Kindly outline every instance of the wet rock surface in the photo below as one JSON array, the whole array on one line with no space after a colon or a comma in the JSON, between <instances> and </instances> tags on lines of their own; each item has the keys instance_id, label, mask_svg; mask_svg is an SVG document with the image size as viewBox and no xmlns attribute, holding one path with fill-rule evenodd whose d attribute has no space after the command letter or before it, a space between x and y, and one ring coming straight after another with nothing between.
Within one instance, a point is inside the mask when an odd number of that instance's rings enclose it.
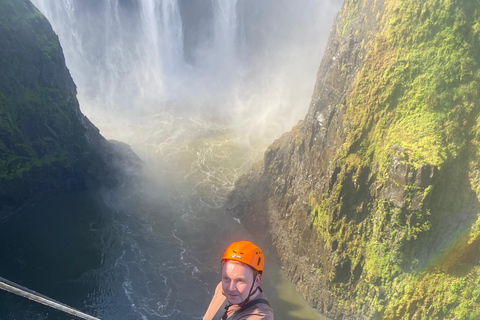
<instances>
[{"instance_id":1,"label":"wet rock surface","mask_svg":"<svg viewBox=\"0 0 480 320\"><path fill-rule=\"evenodd\" d=\"M2 44L0 48L0 125L0 219L4 219L9 215L28 203L42 199L52 194L90 187L112 186L124 181L140 168L140 159L126 146L106 141L100 134L98 129L81 113L76 96L76 87L65 64L64 57L58 39L47 20L28 0L4 1L0 4L0 37Z\"/></svg>"},{"instance_id":2,"label":"wet rock surface","mask_svg":"<svg viewBox=\"0 0 480 320\"><path fill-rule=\"evenodd\" d=\"M320 312L336 319L362 319L361 315L352 310L347 310L339 306L331 290L330 282L350 283L351 261L340 259L336 253L339 249L336 243L325 244L325 240L318 232L312 221L309 197L321 197L322 192L327 192L335 185L337 173L331 164L345 140L345 134L349 124L344 122L346 100L376 31L376 21L370 17L380 17L383 9L380 1L367 1L354 17L347 17L342 9L337 17L321 64L317 76L317 80L309 111L304 120L272 144L265 153L263 166L241 178L230 195L228 202L228 208L236 208L232 214L247 216L245 220L250 228L259 232L267 230L282 262L285 271L300 293ZM255 222L260 217L268 221L267 228L258 228ZM368 173L352 188L362 189ZM355 276L358 280L362 268L359 264L355 269ZM342 30L347 24L351 25L343 35ZM370 194L368 188L357 192ZM254 201L247 196L255 193ZM255 188L261 188L262 193L255 192Z\"/></svg>"},{"instance_id":3,"label":"wet rock surface","mask_svg":"<svg viewBox=\"0 0 480 320\"><path fill-rule=\"evenodd\" d=\"M393 142L376 135L376 126L388 127L401 117L388 104L399 97L399 86L393 88L385 103L373 112L363 111L379 104L376 94L384 89L370 85L378 78L393 79L390 63L382 73L378 67L391 52L383 29L399 21L389 18L400 11L391 2L368 1L346 1L337 17L319 70L310 108L304 120L270 146L265 153L263 162L238 181L228 200L228 206L236 216L241 216L249 228L264 236L266 243L272 243L288 276L299 292L319 311L334 319L386 319L431 317L430 312L442 318L446 309L438 306L433 312L431 297L417 297L407 289L419 287L423 280L414 277L419 274L446 279L445 283L459 281L458 276L475 277L480 259L471 257L479 240L478 163L475 149L476 139L470 140L454 153L426 162L431 155L424 153L423 159L417 157L429 144L402 143L405 135ZM402 78L398 83L403 85L409 82ZM468 136L458 131L462 139ZM362 99L351 101L360 95ZM476 304L470 299L466 303Z\"/></svg>"}]
</instances>

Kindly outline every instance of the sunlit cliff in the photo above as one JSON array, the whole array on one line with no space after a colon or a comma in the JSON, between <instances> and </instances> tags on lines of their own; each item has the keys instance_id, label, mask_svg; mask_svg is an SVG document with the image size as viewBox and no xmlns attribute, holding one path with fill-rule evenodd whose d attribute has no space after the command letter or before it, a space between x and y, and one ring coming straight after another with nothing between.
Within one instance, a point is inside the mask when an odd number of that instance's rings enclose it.
<instances>
[{"instance_id":1,"label":"sunlit cliff","mask_svg":"<svg viewBox=\"0 0 480 320\"><path fill-rule=\"evenodd\" d=\"M272 144L265 153L263 161L237 181L235 189L230 195L228 205L233 214L247 220L254 231L265 220L264 225L288 275L299 291L320 311L336 319L475 319L479 317L479 230L480 194L479 114L480 14L478 1L413 1L347 0L337 17L319 71L309 111L304 120Z\"/></svg>"}]
</instances>

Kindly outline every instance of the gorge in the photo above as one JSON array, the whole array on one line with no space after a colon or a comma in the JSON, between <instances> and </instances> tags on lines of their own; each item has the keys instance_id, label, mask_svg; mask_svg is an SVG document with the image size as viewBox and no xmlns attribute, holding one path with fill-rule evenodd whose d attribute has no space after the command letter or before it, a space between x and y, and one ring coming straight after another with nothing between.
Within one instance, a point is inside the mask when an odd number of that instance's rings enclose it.
<instances>
[{"instance_id":1,"label":"gorge","mask_svg":"<svg viewBox=\"0 0 480 320\"><path fill-rule=\"evenodd\" d=\"M61 185L51 194L38 193L31 201L22 204L16 215L0 224L0 273L7 278L102 319L198 319L205 309L218 279L218 256L228 242L241 237L254 238L239 221L225 214L222 205L236 178L261 156L268 143L298 120L306 110L316 71L333 17L339 6L333 2L306 1L303 7L294 6L290 1L248 2L231 7L213 3L211 7L189 6L183 1L34 1L34 5L47 16L59 38L55 36L42 16L28 1L2 0L2 26L7 38L14 38L20 45L16 47L5 46L2 70L12 70L7 80L18 70L45 72L44 63L49 62L51 48L57 48L57 58L65 83L71 83L68 94L72 104L58 103L61 107L78 116L67 121L62 117L59 125L67 131L74 128L78 118L95 124L104 136L129 143L143 161L141 170L135 161L112 161L128 175L109 184L106 176L112 163L107 152L105 166L87 156L88 144L74 146L72 157L80 168L86 168L85 182L71 187ZM262 280L280 319L322 319L294 290L275 261L274 254L267 254L270 271ZM1 292L0 318L65 319L63 315ZM55 100L39 91L32 97L42 101L41 107L26 100L35 121ZM26 51L40 66L27 63L15 64L8 61ZM73 130L62 144L70 147L82 135ZM69 162L57 163L60 172L70 169ZM64 176L56 176L51 181L59 183L70 181ZM78 92L78 104L75 98L75 87L67 71L72 73ZM12 26L29 31L11 35ZM97 139L107 142L92 124ZM48 170L41 170L43 182L49 177ZM12 93L3 87L1 93L6 97ZM94 146L91 153L103 154ZM42 135L32 129L32 136ZM36 84L37 76L28 80ZM204 36L205 42L195 42ZM44 38L50 39L45 48ZM83 172L74 167L73 173ZM279 31L277 21L282 21Z\"/></svg>"},{"instance_id":2,"label":"gorge","mask_svg":"<svg viewBox=\"0 0 480 320\"><path fill-rule=\"evenodd\" d=\"M336 19L319 72L310 108L304 120L268 147L262 162L237 181L228 201L229 209L250 227L269 230L269 241L273 242L288 276L302 295L324 314L336 319L476 319L479 315L479 266L478 227L479 211L478 94L480 43L478 1L351 1L347 0Z\"/></svg>"},{"instance_id":3,"label":"gorge","mask_svg":"<svg viewBox=\"0 0 480 320\"><path fill-rule=\"evenodd\" d=\"M480 13L478 0L392 0L303 1L301 6L291 1L81 0L0 0L0 169L0 219L0 275L104 319L200 319L218 280L218 256L228 242L243 237L265 244L268 270L262 283L280 319L381 319L479 319L480 156L479 151ZM0 319L65 319L64 316L0 293ZM129 144L138 157L125 144L107 141L103 136ZM321 315L311 310L295 290Z\"/></svg>"}]
</instances>

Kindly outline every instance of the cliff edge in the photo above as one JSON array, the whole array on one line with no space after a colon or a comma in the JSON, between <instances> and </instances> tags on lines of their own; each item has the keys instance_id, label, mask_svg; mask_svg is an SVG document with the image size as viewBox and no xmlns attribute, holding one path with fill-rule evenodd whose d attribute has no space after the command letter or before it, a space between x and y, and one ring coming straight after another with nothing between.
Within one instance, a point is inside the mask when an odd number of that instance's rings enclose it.
<instances>
[{"instance_id":1,"label":"cliff edge","mask_svg":"<svg viewBox=\"0 0 480 320\"><path fill-rule=\"evenodd\" d=\"M238 180L227 202L227 208L251 229L264 234L275 246L285 271L300 293L319 311L335 319L477 319L480 315L480 215L480 127L478 90L480 82L480 2L468 0L385 1L381 0L346 0L336 18L320 68L310 107L305 119L269 147L262 162Z\"/></svg>"},{"instance_id":2,"label":"cliff edge","mask_svg":"<svg viewBox=\"0 0 480 320\"><path fill-rule=\"evenodd\" d=\"M29 201L41 198L54 193L79 189L87 187L110 186L117 184L133 173L123 168L137 169L140 162L127 145L115 142L107 142L100 134L98 129L81 113L76 96L76 87L65 64L63 53L57 37L46 18L27 0L0 0L0 177L0 221Z\"/></svg>"}]
</instances>

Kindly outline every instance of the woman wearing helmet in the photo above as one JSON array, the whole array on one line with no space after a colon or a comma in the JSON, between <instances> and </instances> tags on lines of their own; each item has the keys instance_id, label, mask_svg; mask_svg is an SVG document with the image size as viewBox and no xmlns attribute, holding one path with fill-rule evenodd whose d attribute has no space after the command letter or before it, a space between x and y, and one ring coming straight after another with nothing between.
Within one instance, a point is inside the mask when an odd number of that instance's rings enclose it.
<instances>
[{"instance_id":1,"label":"woman wearing helmet","mask_svg":"<svg viewBox=\"0 0 480 320\"><path fill-rule=\"evenodd\" d=\"M263 273L264 257L263 253L259 247L252 243L247 241L239 241L231 244L225 251L222 256L222 280L217 287L215 294L203 319L211 320L214 316L226 297L228 302L222 320L241 320L274 319L273 311L268 302L265 295L259 285Z\"/></svg>"}]
</instances>

